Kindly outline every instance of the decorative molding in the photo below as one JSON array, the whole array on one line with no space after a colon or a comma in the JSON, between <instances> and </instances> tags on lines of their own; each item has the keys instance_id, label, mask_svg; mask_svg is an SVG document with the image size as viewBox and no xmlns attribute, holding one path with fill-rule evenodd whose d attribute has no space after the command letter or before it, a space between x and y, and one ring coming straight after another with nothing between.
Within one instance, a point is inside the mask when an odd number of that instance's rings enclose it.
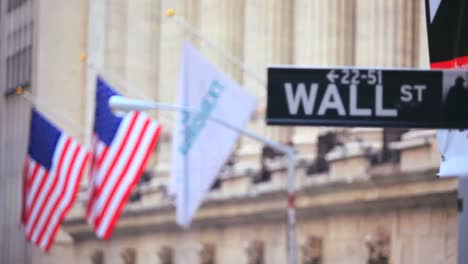
<instances>
[{"instance_id":1,"label":"decorative molding","mask_svg":"<svg viewBox=\"0 0 468 264\"><path fill-rule=\"evenodd\" d=\"M368 257L367 264L390 264L390 248L391 248L389 232L381 228L375 233L367 235L365 243L368 250Z\"/></svg>"},{"instance_id":2,"label":"decorative molding","mask_svg":"<svg viewBox=\"0 0 468 264\"><path fill-rule=\"evenodd\" d=\"M310 236L307 240L302 246L301 248L302 254L302 259L301 263L304 264L321 264L322 262L323 248L323 243L322 238L314 236Z\"/></svg>"},{"instance_id":3,"label":"decorative molding","mask_svg":"<svg viewBox=\"0 0 468 264\"><path fill-rule=\"evenodd\" d=\"M92 264L104 264L104 254L102 250L97 250L93 252L90 257L91 261Z\"/></svg>"},{"instance_id":4,"label":"decorative molding","mask_svg":"<svg viewBox=\"0 0 468 264\"><path fill-rule=\"evenodd\" d=\"M122 260L124 264L136 264L136 253L135 249L131 248L127 248L123 250L120 255Z\"/></svg>"},{"instance_id":5,"label":"decorative molding","mask_svg":"<svg viewBox=\"0 0 468 264\"><path fill-rule=\"evenodd\" d=\"M264 250L265 246L263 241L255 240L251 241L249 241L246 246L247 264L264 264L264 254L265 254Z\"/></svg>"},{"instance_id":6,"label":"decorative molding","mask_svg":"<svg viewBox=\"0 0 468 264\"><path fill-rule=\"evenodd\" d=\"M365 142L361 142L355 141L357 142L349 142L342 146L338 146L336 147L328 153L327 153L325 157L328 162L333 162L341 160L354 158L361 157L365 157L369 154L373 152L375 152L375 150L373 150L371 145Z\"/></svg>"},{"instance_id":7,"label":"decorative molding","mask_svg":"<svg viewBox=\"0 0 468 264\"><path fill-rule=\"evenodd\" d=\"M390 175L376 175L364 181L356 181L350 184L343 182L326 182L309 186L297 191L297 219L305 219L326 215L373 210L393 210L397 208L436 207L447 207L456 206L458 182L454 179L438 179L435 175L436 171L431 170L426 172L412 173L397 173ZM254 197L241 197L217 201L207 200L192 223L192 228L202 228L215 225L224 226L233 224L238 225L258 223L259 219L263 221L276 222L284 219L284 208L281 202L286 196L286 190L260 194ZM130 236L152 232L166 231L177 232L179 229L175 223L173 206L153 206L123 213L113 237ZM72 236L75 241L96 239L92 230L82 217L73 220L67 219L64 223L64 229ZM136 223L133 219L139 219Z\"/></svg>"},{"instance_id":8,"label":"decorative molding","mask_svg":"<svg viewBox=\"0 0 468 264\"><path fill-rule=\"evenodd\" d=\"M164 264L172 264L174 263L173 256L173 250L171 247L167 246L162 246L158 253L159 261L159 263Z\"/></svg>"},{"instance_id":9,"label":"decorative molding","mask_svg":"<svg viewBox=\"0 0 468 264\"><path fill-rule=\"evenodd\" d=\"M405 150L417 148L426 147L430 147L432 143L430 139L428 138L416 138L412 139L409 139L401 141L395 142L391 142L388 147L392 150Z\"/></svg>"},{"instance_id":10,"label":"decorative molding","mask_svg":"<svg viewBox=\"0 0 468 264\"><path fill-rule=\"evenodd\" d=\"M203 244L201 249L200 250L199 254L200 264L216 264L216 250L215 245L210 243L205 243L207 244Z\"/></svg>"}]
</instances>

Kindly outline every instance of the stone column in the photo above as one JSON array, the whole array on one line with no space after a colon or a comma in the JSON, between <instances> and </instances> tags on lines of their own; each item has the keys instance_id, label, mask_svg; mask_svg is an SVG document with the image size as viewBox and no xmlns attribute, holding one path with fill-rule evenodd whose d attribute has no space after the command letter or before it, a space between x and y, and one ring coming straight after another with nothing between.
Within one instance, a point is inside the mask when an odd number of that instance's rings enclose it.
<instances>
[{"instance_id":1,"label":"stone column","mask_svg":"<svg viewBox=\"0 0 468 264\"><path fill-rule=\"evenodd\" d=\"M266 67L270 64L290 64L293 60L293 40L292 36L293 24L293 1L287 1L276 0L266 1L260 1L246 1L244 22L245 24L244 47L244 60L246 65L253 69L258 76L266 79ZM261 84L244 73L244 86L257 96L262 99L266 97L266 90L263 83ZM259 103L265 103L263 100Z\"/></svg>"},{"instance_id":2,"label":"stone column","mask_svg":"<svg viewBox=\"0 0 468 264\"><path fill-rule=\"evenodd\" d=\"M356 64L360 66L410 67L415 65L417 61L420 20L420 12L419 5L421 4L419 0L396 0L392 1L378 0L356 0L357 5L356 10Z\"/></svg>"},{"instance_id":3,"label":"stone column","mask_svg":"<svg viewBox=\"0 0 468 264\"><path fill-rule=\"evenodd\" d=\"M183 27L179 25L171 18L164 15L165 11L169 8L173 8L176 16L180 16L195 28L199 28L200 12L199 0L186 1L182 0L175 0L173 1L161 1L161 8L160 12L161 16L160 32L159 71L161 77L159 81L158 100L165 102L175 102L177 90L177 82L180 70L180 62L183 43L185 41L190 41L198 47L198 40L187 33Z\"/></svg>"},{"instance_id":4,"label":"stone column","mask_svg":"<svg viewBox=\"0 0 468 264\"><path fill-rule=\"evenodd\" d=\"M418 44L419 44L417 53L418 55L418 61L416 66L419 68L426 69L430 69L429 52L428 44L427 27L426 23L425 4L421 1L415 3L419 6L417 9L417 16L419 21L418 28L419 33L418 34Z\"/></svg>"},{"instance_id":5,"label":"stone column","mask_svg":"<svg viewBox=\"0 0 468 264\"><path fill-rule=\"evenodd\" d=\"M160 0L132 0L127 3L128 10L127 15L126 62L125 79L126 92L129 96L151 100L156 100L159 89L159 55L161 39L160 38L160 19L161 15L160 8ZM156 155L152 155L148 163L147 168L153 167L157 159ZM148 113L154 117L158 117L157 111L152 111Z\"/></svg>"},{"instance_id":6,"label":"stone column","mask_svg":"<svg viewBox=\"0 0 468 264\"><path fill-rule=\"evenodd\" d=\"M107 3L105 33L106 31L104 55L104 68L113 75L121 76L125 76L126 68L127 38L127 27L128 1L124 0L108 0Z\"/></svg>"},{"instance_id":7,"label":"stone column","mask_svg":"<svg viewBox=\"0 0 468 264\"><path fill-rule=\"evenodd\" d=\"M274 0L266 1L250 1L245 1L245 12L244 21L245 25L244 42L244 58L245 64L255 72L257 76L266 80L267 65L272 64L289 64L293 62L293 1ZM288 142L291 138L291 129L279 127L266 127L265 122L266 92L266 82L260 82L250 77L248 74L244 73L243 85L252 94L258 98L258 110L255 119L248 127L263 135L282 142ZM260 145L249 140L242 142L242 152L256 155L260 153Z\"/></svg>"},{"instance_id":8,"label":"stone column","mask_svg":"<svg viewBox=\"0 0 468 264\"><path fill-rule=\"evenodd\" d=\"M126 80L129 91L129 95L138 97L142 97L149 100L155 100L157 96L159 88L159 46L161 42L159 34L160 28L160 0L133 0L128 2L126 62Z\"/></svg>"},{"instance_id":9,"label":"stone column","mask_svg":"<svg viewBox=\"0 0 468 264\"><path fill-rule=\"evenodd\" d=\"M242 61L243 59L243 39L244 25L242 19L244 16L244 0L239 0L235 1L229 0L201 0L201 10L204 15L200 17L200 29L203 35L223 50ZM214 51L208 46L201 45L201 52L213 63L222 70L227 75L238 82L242 81L242 69Z\"/></svg>"},{"instance_id":10,"label":"stone column","mask_svg":"<svg viewBox=\"0 0 468 264\"><path fill-rule=\"evenodd\" d=\"M160 1L160 5L159 14L161 15L159 35L160 36L159 51L159 77L158 84L154 86L157 89L156 98L159 102L175 103L177 91L177 82L180 72L180 66L181 54L184 41L191 41L196 46L198 46L198 39L194 38L181 26L176 23L173 17L167 17L165 13L167 9L171 8L175 11L175 15L179 16L194 27L199 29L200 13L200 9L199 0L172 0L170 1ZM171 140L174 117L173 113L161 112L158 115L158 120L163 126L162 134L156 150L158 154L156 158L157 169L157 176L168 177L169 174L171 151Z\"/></svg>"},{"instance_id":11,"label":"stone column","mask_svg":"<svg viewBox=\"0 0 468 264\"><path fill-rule=\"evenodd\" d=\"M356 65L361 66L392 67L413 67L418 65L419 53L422 51L419 46L421 41L426 42L426 39L420 39L421 17L421 9L422 1L416 0L395 0L391 1L381 0L356 0L356 32L357 36L356 41ZM384 132L382 128L375 128L373 133L376 135ZM367 133L370 133L370 128Z\"/></svg>"},{"instance_id":12,"label":"stone column","mask_svg":"<svg viewBox=\"0 0 468 264\"><path fill-rule=\"evenodd\" d=\"M339 0L295 0L294 17L295 28L294 33L294 64L305 65L336 66L348 66L354 64L355 27L355 0L349 0L345 1ZM293 141L297 148L304 157L314 158L316 154L317 135L334 128L316 127L295 127Z\"/></svg>"},{"instance_id":13,"label":"stone column","mask_svg":"<svg viewBox=\"0 0 468 264\"><path fill-rule=\"evenodd\" d=\"M231 55L241 61L243 60L243 40L244 24L242 19L244 16L244 0L199 0L201 13L199 31L221 50ZM211 47L200 42L195 42L195 45L199 43L200 51L205 57L229 77L241 84L243 75L242 69L217 52Z\"/></svg>"},{"instance_id":14,"label":"stone column","mask_svg":"<svg viewBox=\"0 0 468 264\"><path fill-rule=\"evenodd\" d=\"M295 0L294 17L295 26L294 35L294 64L303 64L327 66L335 65L336 66L348 66L353 64L355 36L354 32L355 12L355 1L329 0L316 0L312 1L306 0Z\"/></svg>"}]
</instances>

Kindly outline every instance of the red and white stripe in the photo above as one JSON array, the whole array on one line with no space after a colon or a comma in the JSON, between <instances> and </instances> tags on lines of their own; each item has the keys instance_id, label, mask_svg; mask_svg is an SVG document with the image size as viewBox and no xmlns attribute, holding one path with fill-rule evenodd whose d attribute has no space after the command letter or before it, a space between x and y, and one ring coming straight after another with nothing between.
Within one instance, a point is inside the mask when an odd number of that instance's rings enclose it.
<instances>
[{"instance_id":1,"label":"red and white stripe","mask_svg":"<svg viewBox=\"0 0 468 264\"><path fill-rule=\"evenodd\" d=\"M102 142L95 138L93 145L93 159L91 173L89 200L86 216L89 223L93 225L97 236L101 238L106 239L110 237L111 233L130 194L140 177L147 161L159 137L162 128L146 114L138 112L131 112L124 117L112 142L111 146L107 146Z\"/></svg>"},{"instance_id":2,"label":"red and white stripe","mask_svg":"<svg viewBox=\"0 0 468 264\"><path fill-rule=\"evenodd\" d=\"M53 156L52 164L49 172L29 156L26 158L24 176L24 183L23 222L27 239L31 241L43 250L48 251L52 244L61 222L71 207L75 199L83 172L89 155L78 143L71 138L62 134L57 143Z\"/></svg>"}]
</instances>

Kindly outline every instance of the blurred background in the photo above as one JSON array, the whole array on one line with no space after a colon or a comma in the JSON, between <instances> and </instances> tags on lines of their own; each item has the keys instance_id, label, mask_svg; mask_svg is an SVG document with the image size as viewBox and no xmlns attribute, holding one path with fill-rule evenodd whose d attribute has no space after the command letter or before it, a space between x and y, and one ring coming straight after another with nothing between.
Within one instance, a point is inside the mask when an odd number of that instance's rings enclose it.
<instances>
[{"instance_id":1,"label":"blurred background","mask_svg":"<svg viewBox=\"0 0 468 264\"><path fill-rule=\"evenodd\" d=\"M437 179L436 174L440 162L435 131L379 128L267 127L265 120L266 94L266 69L269 64L290 64L316 66L340 66L429 68L427 40L423 0L109 0L0 0L0 81L3 95L0 101L0 263L88 263L92 264L187 263L213 264L218 263L278 264L287 262L286 193L287 161L280 153L247 139L242 139L195 218L190 229L184 230L176 225L172 200L167 196L173 115L165 113L152 113L164 127L164 133L110 240L98 241L84 218L87 180L83 182L77 202L65 221L50 253L46 254L26 242L20 224L22 168L26 151L31 104L15 94L19 88L29 91L34 95L38 108L66 132L85 144L89 144L94 110L94 76L99 73L126 95L169 103L175 102L180 57L183 41L190 41L211 61L257 98L258 107L247 128L293 147L298 151L296 184L298 262L305 264L338 263L457 263L457 179ZM248 72L225 58L227 54L244 62ZM166 16L167 8L173 8L175 16Z\"/></svg>"}]
</instances>

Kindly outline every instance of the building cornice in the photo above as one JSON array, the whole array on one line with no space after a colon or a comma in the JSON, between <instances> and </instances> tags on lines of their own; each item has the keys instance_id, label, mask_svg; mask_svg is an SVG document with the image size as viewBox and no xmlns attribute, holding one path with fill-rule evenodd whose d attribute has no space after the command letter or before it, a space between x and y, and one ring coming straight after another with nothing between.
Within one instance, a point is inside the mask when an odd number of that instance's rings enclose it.
<instances>
[{"instance_id":1,"label":"building cornice","mask_svg":"<svg viewBox=\"0 0 468 264\"><path fill-rule=\"evenodd\" d=\"M430 206L457 207L457 197L458 179L441 179L437 177L435 169L414 173L395 173L391 175L381 174L374 174L367 178L357 179L351 182L347 181L317 181L299 190L296 198L298 222L304 219L326 215L348 213L354 213L362 211L375 211L401 209L407 209ZM250 224L256 224L264 222L278 222L286 219L286 191L282 189L262 193L252 196L240 196L227 199L210 199L205 202L193 221L192 228L200 228L218 226ZM169 202L143 208L139 207L129 206L122 215L115 231L113 237L133 235L150 232L167 231L177 232L181 230L175 223L175 209ZM96 239L91 229L82 216L65 220L63 225L65 230L76 240Z\"/></svg>"}]
</instances>

